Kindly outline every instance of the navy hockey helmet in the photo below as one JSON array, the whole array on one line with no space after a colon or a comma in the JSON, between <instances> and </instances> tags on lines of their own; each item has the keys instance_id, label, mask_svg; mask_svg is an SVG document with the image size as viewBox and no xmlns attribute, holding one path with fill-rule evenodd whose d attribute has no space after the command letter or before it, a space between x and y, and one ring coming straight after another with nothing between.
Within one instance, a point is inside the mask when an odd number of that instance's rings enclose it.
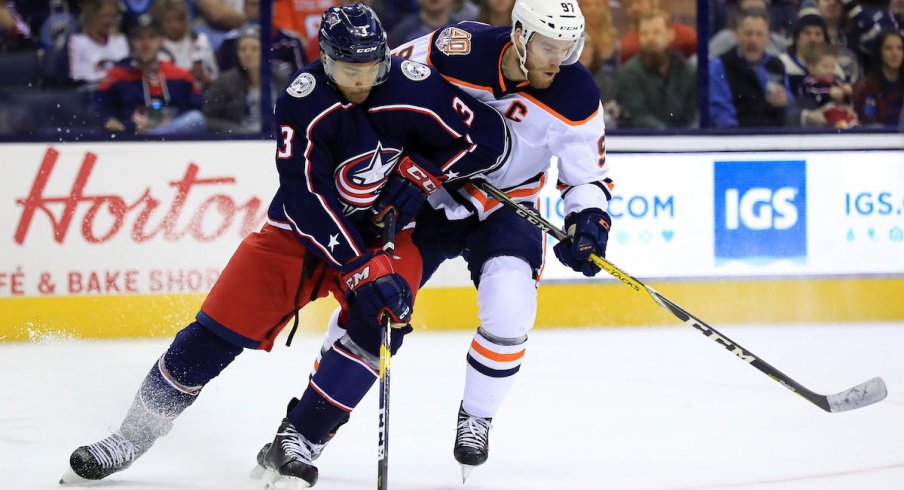
<instances>
[{"instance_id":1,"label":"navy hockey helmet","mask_svg":"<svg viewBox=\"0 0 904 490\"><path fill-rule=\"evenodd\" d=\"M324 12L318 37L320 49L326 58L324 65L326 73L333 81L338 83L334 77L334 62L355 63L365 63L378 61L378 73L374 84L380 83L387 78L390 66L390 57L386 33L373 10L361 3L343 6L331 7Z\"/></svg>"}]
</instances>

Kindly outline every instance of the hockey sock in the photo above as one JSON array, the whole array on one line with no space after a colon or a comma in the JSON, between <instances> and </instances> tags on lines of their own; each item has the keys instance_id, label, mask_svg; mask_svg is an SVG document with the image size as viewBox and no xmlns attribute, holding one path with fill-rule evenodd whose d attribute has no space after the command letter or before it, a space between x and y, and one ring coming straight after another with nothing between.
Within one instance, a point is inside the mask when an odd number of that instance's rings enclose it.
<instances>
[{"instance_id":1,"label":"hockey sock","mask_svg":"<svg viewBox=\"0 0 904 490\"><path fill-rule=\"evenodd\" d=\"M526 260L511 256L497 256L486 261L482 266L478 292L479 317L481 326L473 338L467 357L466 380L463 407L470 415L481 417L494 417L508 394L522 363L527 340L527 333L533 325L536 313L536 284L531 267Z\"/></svg>"},{"instance_id":2,"label":"hockey sock","mask_svg":"<svg viewBox=\"0 0 904 490\"><path fill-rule=\"evenodd\" d=\"M168 433L172 426L172 421L194 402L204 385L215 377L240 354L243 349L220 338L195 321L178 333L166 352L159 358L142 383L134 401L120 429L121 433L144 451L158 438Z\"/></svg>"},{"instance_id":3,"label":"hockey sock","mask_svg":"<svg viewBox=\"0 0 904 490\"><path fill-rule=\"evenodd\" d=\"M491 336L479 328L471 344L467 357L468 362L463 407L470 415L487 418L495 416L513 384L522 362L527 341L527 336L516 339L503 339Z\"/></svg>"},{"instance_id":4,"label":"hockey sock","mask_svg":"<svg viewBox=\"0 0 904 490\"><path fill-rule=\"evenodd\" d=\"M324 443L328 438L328 434L344 421L374 383L378 375L377 367L378 359L357 346L348 336L343 336L323 355L319 368L310 381L298 404L289 413L287 418L304 437L317 444Z\"/></svg>"}]
</instances>

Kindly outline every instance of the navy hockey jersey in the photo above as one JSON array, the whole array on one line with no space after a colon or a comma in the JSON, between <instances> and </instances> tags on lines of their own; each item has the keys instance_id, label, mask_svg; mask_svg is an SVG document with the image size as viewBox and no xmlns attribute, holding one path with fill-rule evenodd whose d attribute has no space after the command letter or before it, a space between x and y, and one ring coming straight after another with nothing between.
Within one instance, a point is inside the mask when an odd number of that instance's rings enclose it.
<instances>
[{"instance_id":1,"label":"navy hockey jersey","mask_svg":"<svg viewBox=\"0 0 904 490\"><path fill-rule=\"evenodd\" d=\"M342 269L344 264L363 254L370 239L370 209L404 153L451 178L473 175L495 168L501 163L508 148L505 125L498 113L448 85L426 66L393 58L388 81L374 87L363 106L349 103L333 88L320 63L315 62L301 70L277 101L275 111L278 128L276 160L281 184L269 208L268 223L294 232L303 245L334 267Z\"/></svg>"}]
</instances>

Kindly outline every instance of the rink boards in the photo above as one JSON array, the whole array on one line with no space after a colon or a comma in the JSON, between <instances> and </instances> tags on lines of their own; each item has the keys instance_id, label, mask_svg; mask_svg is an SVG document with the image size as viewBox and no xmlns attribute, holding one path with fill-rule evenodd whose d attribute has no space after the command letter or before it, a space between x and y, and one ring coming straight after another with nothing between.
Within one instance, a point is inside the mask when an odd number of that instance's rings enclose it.
<instances>
[{"instance_id":1,"label":"rink boards","mask_svg":"<svg viewBox=\"0 0 904 490\"><path fill-rule=\"evenodd\" d=\"M750 138L664 138L652 154L646 137L634 148L611 141L609 158L616 196L609 207L614 221L607 258L709 323L766 323L904 321L904 152L904 135L810 137L769 137L770 151L744 151L751 146L767 144ZM99 338L168 335L189 322L242 236L260 227L277 182L270 141L235 142L3 144L0 176L0 340L18 340L55 335ZM677 322L645 296L611 279L586 280L561 266L549 252L539 296L538 327L650 325ZM418 297L414 324L427 329L473 328L477 322L476 299L462 262L449 262ZM335 303L323 300L303 310L304 328L319 331ZM537 202L545 216L561 224L561 202L554 189L548 187Z\"/></svg>"}]
</instances>

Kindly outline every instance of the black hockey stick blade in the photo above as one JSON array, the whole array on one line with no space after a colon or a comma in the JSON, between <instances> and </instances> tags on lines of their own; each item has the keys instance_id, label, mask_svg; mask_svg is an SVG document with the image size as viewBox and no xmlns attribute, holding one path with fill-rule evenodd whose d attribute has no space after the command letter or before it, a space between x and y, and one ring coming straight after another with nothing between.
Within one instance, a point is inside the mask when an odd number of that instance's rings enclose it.
<instances>
[{"instance_id":1,"label":"black hockey stick blade","mask_svg":"<svg viewBox=\"0 0 904 490\"><path fill-rule=\"evenodd\" d=\"M595 254L591 254L589 260L625 285L640 293L645 293L657 304L687 325L693 327L743 361L751 365L785 387L826 411L832 413L847 411L867 406L883 400L888 394L883 380L877 377L834 395L826 396L811 391L790 377L733 341L667 298L606 259ZM532 210L514 200L501 190L486 182L480 182L480 187L490 195L512 209L520 216L560 241L568 238L566 233Z\"/></svg>"}]
</instances>

